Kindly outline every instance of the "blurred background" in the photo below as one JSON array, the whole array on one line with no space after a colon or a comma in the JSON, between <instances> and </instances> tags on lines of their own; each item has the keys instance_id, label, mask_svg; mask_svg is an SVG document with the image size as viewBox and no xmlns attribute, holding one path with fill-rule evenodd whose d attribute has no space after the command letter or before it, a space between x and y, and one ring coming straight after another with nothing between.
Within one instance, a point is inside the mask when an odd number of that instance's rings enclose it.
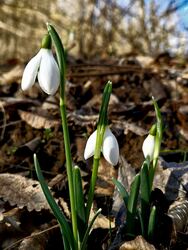
<instances>
[{"instance_id":1,"label":"blurred background","mask_svg":"<svg viewBox=\"0 0 188 250\"><path fill-rule=\"evenodd\" d=\"M46 32L46 22L49 22L55 26L61 37L65 47L69 47L71 54L77 57L88 58L114 56L123 56L127 54L134 54L154 56L164 52L168 52L177 55L186 56L188 49L188 0L86 0L34 0L30 1L26 0L0 0L0 42L1 46L0 53L0 64L16 59L22 62L27 61L32 55L38 51L42 37Z\"/></svg>"}]
</instances>

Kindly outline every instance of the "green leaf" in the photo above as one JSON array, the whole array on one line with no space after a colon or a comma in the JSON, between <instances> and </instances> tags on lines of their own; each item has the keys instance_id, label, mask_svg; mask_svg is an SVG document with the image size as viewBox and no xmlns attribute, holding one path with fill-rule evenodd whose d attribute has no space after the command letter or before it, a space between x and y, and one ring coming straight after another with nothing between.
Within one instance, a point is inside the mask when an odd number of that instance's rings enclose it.
<instances>
[{"instance_id":1,"label":"green leaf","mask_svg":"<svg viewBox=\"0 0 188 250\"><path fill-rule=\"evenodd\" d=\"M107 124L108 119L107 118L107 111L108 107L111 94L112 90L112 82L110 81L108 81L104 89L103 94L102 102L100 111L99 116L99 120L98 124L101 128L101 126L106 126Z\"/></svg>"},{"instance_id":2,"label":"green leaf","mask_svg":"<svg viewBox=\"0 0 188 250\"><path fill-rule=\"evenodd\" d=\"M80 170L81 169L77 166L76 165L73 169L73 174L74 190L75 196L76 212L77 216L78 228L80 238L80 242L82 240L85 232L85 230L87 227L86 223L86 219L85 208L83 191L82 184L82 180Z\"/></svg>"},{"instance_id":3,"label":"green leaf","mask_svg":"<svg viewBox=\"0 0 188 250\"><path fill-rule=\"evenodd\" d=\"M148 238L151 242L153 240L155 233L156 217L156 213L157 211L156 206L153 206L151 210L150 217L149 216L148 231Z\"/></svg>"},{"instance_id":4,"label":"green leaf","mask_svg":"<svg viewBox=\"0 0 188 250\"><path fill-rule=\"evenodd\" d=\"M62 126L63 130L64 142L66 161L66 167L68 179L68 185L70 201L71 213L72 226L73 232L75 249L78 249L77 242L78 244L78 238L77 221L74 192L73 178L72 163L72 159L70 146L70 142L68 126L66 108L65 88L66 78L66 69L65 54L63 45L60 38L58 34L52 25L48 24L47 25L48 32L51 37L53 44L55 47L57 58L60 74L60 109Z\"/></svg>"},{"instance_id":5,"label":"green leaf","mask_svg":"<svg viewBox=\"0 0 188 250\"><path fill-rule=\"evenodd\" d=\"M130 194L128 202L128 210L132 213L136 213L137 207L138 196L139 192L140 184L140 174L137 174L134 179L131 185Z\"/></svg>"},{"instance_id":6,"label":"green leaf","mask_svg":"<svg viewBox=\"0 0 188 250\"><path fill-rule=\"evenodd\" d=\"M47 28L53 42L54 43L57 56L58 64L60 69L60 73L63 80L63 86L65 83L65 73L66 69L65 56L65 51L62 43L60 38L58 34L52 25L48 24L47 23ZM64 96L64 88L65 86L62 87L63 93Z\"/></svg>"},{"instance_id":7,"label":"green leaf","mask_svg":"<svg viewBox=\"0 0 188 250\"><path fill-rule=\"evenodd\" d=\"M157 103L154 98L153 96L153 102L155 110L157 122L156 125L156 130L155 145L154 152L153 167L155 172L156 164L157 166L158 157L160 152L161 142L162 140L163 126L161 113Z\"/></svg>"},{"instance_id":8,"label":"green leaf","mask_svg":"<svg viewBox=\"0 0 188 250\"><path fill-rule=\"evenodd\" d=\"M145 230L143 231L142 232L142 233L145 237L146 229L148 224L149 212L149 206L151 190L150 188L149 173L149 167L150 167L147 161L144 161L143 165L142 166L140 174L141 180L140 188L141 192L141 213L142 221L144 225L143 229Z\"/></svg>"},{"instance_id":9,"label":"green leaf","mask_svg":"<svg viewBox=\"0 0 188 250\"><path fill-rule=\"evenodd\" d=\"M101 209L98 209L98 210L93 217L90 223L89 222L89 226L88 226L86 231L82 242L81 247L80 249L83 250L88 249L86 248L87 244L88 237L94 222L95 222L95 221L97 217L101 212Z\"/></svg>"},{"instance_id":10,"label":"green leaf","mask_svg":"<svg viewBox=\"0 0 188 250\"><path fill-rule=\"evenodd\" d=\"M107 111L111 93L112 91L112 82L108 81L104 89L101 107L99 115L99 119L97 127L97 135L95 148L94 155L93 166L91 179L90 184L86 209L86 221L90 220L89 219L90 211L91 209L94 196L94 192L97 178L99 163L100 158L101 154L101 148L103 141L103 139L106 128L108 122L107 115Z\"/></svg>"},{"instance_id":11,"label":"green leaf","mask_svg":"<svg viewBox=\"0 0 188 250\"><path fill-rule=\"evenodd\" d=\"M122 197L122 198L124 201L126 208L128 205L128 203L129 195L125 188L122 184L122 183L117 180L113 177L112 180L115 185L117 188L119 192Z\"/></svg>"},{"instance_id":12,"label":"green leaf","mask_svg":"<svg viewBox=\"0 0 188 250\"><path fill-rule=\"evenodd\" d=\"M141 169L140 176L141 183L140 187L141 191L141 200L144 200L145 202L145 203L149 204L150 198L151 188L150 190L149 175L149 170L150 166L147 161L144 161L144 162Z\"/></svg>"},{"instance_id":13,"label":"green leaf","mask_svg":"<svg viewBox=\"0 0 188 250\"><path fill-rule=\"evenodd\" d=\"M138 217L140 222L141 230L142 234L144 231L144 223L143 219L141 215L141 210L142 209L138 208Z\"/></svg>"},{"instance_id":14,"label":"green leaf","mask_svg":"<svg viewBox=\"0 0 188 250\"><path fill-rule=\"evenodd\" d=\"M36 171L37 176L44 194L48 202L48 203L52 210L54 215L58 221L61 229L61 231L63 234L63 241L65 245L65 249L74 249L74 242L72 233L69 225L66 219L66 218L55 201L48 187L42 174L41 170L36 154L34 154L34 163ZM69 244L69 247L66 245Z\"/></svg>"},{"instance_id":15,"label":"green leaf","mask_svg":"<svg viewBox=\"0 0 188 250\"><path fill-rule=\"evenodd\" d=\"M135 231L135 225L137 213L137 207L138 199L140 184L140 174L137 174L134 179L131 185L130 193L128 201L127 210L127 234L132 235L134 235Z\"/></svg>"}]
</instances>

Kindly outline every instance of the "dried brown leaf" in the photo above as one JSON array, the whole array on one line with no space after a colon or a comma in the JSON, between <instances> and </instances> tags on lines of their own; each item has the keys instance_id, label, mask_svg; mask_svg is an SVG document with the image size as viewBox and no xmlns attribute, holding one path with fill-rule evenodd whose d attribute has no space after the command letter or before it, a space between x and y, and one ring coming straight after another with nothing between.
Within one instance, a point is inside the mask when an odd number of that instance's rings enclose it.
<instances>
[{"instance_id":1,"label":"dried brown leaf","mask_svg":"<svg viewBox=\"0 0 188 250\"><path fill-rule=\"evenodd\" d=\"M62 190L64 187L65 189L65 187L67 183L67 175L65 174L58 174L50 180L48 184L48 185L50 188L54 188L54 187L58 189L58 190Z\"/></svg>"},{"instance_id":2,"label":"dried brown leaf","mask_svg":"<svg viewBox=\"0 0 188 250\"><path fill-rule=\"evenodd\" d=\"M23 145L22 145L19 147L18 148L16 151L16 155L23 155L21 156L32 154L35 152L36 152L36 150L39 146L41 142L41 138L39 137L37 137L29 141Z\"/></svg>"},{"instance_id":3,"label":"dried brown leaf","mask_svg":"<svg viewBox=\"0 0 188 250\"><path fill-rule=\"evenodd\" d=\"M117 180L122 183L122 184L129 193L130 189L130 186L132 182L134 177L136 174L134 168L132 167L131 166L122 155L120 157ZM113 196L113 204L112 208L113 212L117 213L119 210L123 202L122 198L117 188L115 188Z\"/></svg>"},{"instance_id":4,"label":"dried brown leaf","mask_svg":"<svg viewBox=\"0 0 188 250\"><path fill-rule=\"evenodd\" d=\"M179 232L183 232L187 226L188 220L188 200L186 200L182 199L184 200L179 200L172 203L169 209L168 214L171 217L174 224L174 229Z\"/></svg>"},{"instance_id":5,"label":"dried brown leaf","mask_svg":"<svg viewBox=\"0 0 188 250\"><path fill-rule=\"evenodd\" d=\"M168 200L172 200L173 201L179 198L185 198L188 188L187 184L188 182L188 162L179 163L173 162L167 162L162 159L160 159L159 163L156 170L154 181L154 187L156 187L162 190L165 194Z\"/></svg>"},{"instance_id":6,"label":"dried brown leaf","mask_svg":"<svg viewBox=\"0 0 188 250\"><path fill-rule=\"evenodd\" d=\"M42 107L42 109L46 110L50 109L54 109L57 110L59 106L58 107L58 102L55 97L56 96L48 96L44 102L41 107Z\"/></svg>"},{"instance_id":7,"label":"dried brown leaf","mask_svg":"<svg viewBox=\"0 0 188 250\"><path fill-rule=\"evenodd\" d=\"M128 241L124 243L120 246L119 250L155 250L155 247L147 242L142 236L137 236L134 240L130 241Z\"/></svg>"},{"instance_id":8,"label":"dried brown leaf","mask_svg":"<svg viewBox=\"0 0 188 250\"><path fill-rule=\"evenodd\" d=\"M124 133L125 135L128 134L129 130L130 131L136 134L136 135L143 136L147 134L147 131L144 129L138 126L134 123L129 122L120 120L113 120L112 119L113 125L114 123L117 128L119 127L120 128L124 128Z\"/></svg>"},{"instance_id":9,"label":"dried brown leaf","mask_svg":"<svg viewBox=\"0 0 188 250\"><path fill-rule=\"evenodd\" d=\"M3 173L1 174L0 175L0 198L3 198L3 200L8 201L11 205L15 205L19 208L24 208L22 207L26 206L29 212L33 210L37 211L41 211L41 209L49 209L49 206L44 195L40 186L39 182L31 179L26 178L22 176L15 174Z\"/></svg>"},{"instance_id":10,"label":"dried brown leaf","mask_svg":"<svg viewBox=\"0 0 188 250\"><path fill-rule=\"evenodd\" d=\"M95 190L95 194L98 196L110 196L112 195L114 190L114 186L112 181L112 177L116 177L117 175L117 170L110 165L104 158L101 158L99 167L98 176L97 182Z\"/></svg>"},{"instance_id":11,"label":"dried brown leaf","mask_svg":"<svg viewBox=\"0 0 188 250\"><path fill-rule=\"evenodd\" d=\"M100 228L104 229L115 228L115 224L114 222L109 220L108 218L101 214L99 214L96 219L94 223L92 228L95 229ZM91 209L90 218L90 222L94 216L95 212L94 213L93 209Z\"/></svg>"},{"instance_id":12,"label":"dried brown leaf","mask_svg":"<svg viewBox=\"0 0 188 250\"><path fill-rule=\"evenodd\" d=\"M46 248L46 242L44 239L42 243L38 240L38 237L37 239L33 237L32 238L28 238L23 240L18 249L21 250L28 250L26 249L35 250L45 250Z\"/></svg>"},{"instance_id":13,"label":"dried brown leaf","mask_svg":"<svg viewBox=\"0 0 188 250\"><path fill-rule=\"evenodd\" d=\"M34 250L44 250L47 248L48 242L50 238L51 234L53 234L53 231L57 229L59 225L49 226L49 223L47 224L48 223L41 225L40 229L42 230L40 231L36 230L36 231L32 233L29 237L26 237L26 238L22 240L18 249L21 250L29 250L27 249ZM53 223L52 223L50 224L55 224Z\"/></svg>"},{"instance_id":14,"label":"dried brown leaf","mask_svg":"<svg viewBox=\"0 0 188 250\"><path fill-rule=\"evenodd\" d=\"M188 78L188 72L186 71L181 73L183 74L181 76L182 78L187 80Z\"/></svg>"},{"instance_id":15,"label":"dried brown leaf","mask_svg":"<svg viewBox=\"0 0 188 250\"><path fill-rule=\"evenodd\" d=\"M149 56L145 56L139 55L140 56L136 56L136 59L140 65L144 68L146 68L152 65L154 61L154 58L153 58Z\"/></svg>"},{"instance_id":16,"label":"dried brown leaf","mask_svg":"<svg viewBox=\"0 0 188 250\"><path fill-rule=\"evenodd\" d=\"M10 210L2 213L2 222L5 223L10 226L11 224L11 227L18 231L22 230L20 228L20 212L19 208L15 207Z\"/></svg>"},{"instance_id":17,"label":"dried brown leaf","mask_svg":"<svg viewBox=\"0 0 188 250\"><path fill-rule=\"evenodd\" d=\"M75 124L76 125L82 126L86 126L90 124L91 124L95 125L97 121L98 117L98 115L91 115L83 114L85 115L79 114L76 112L72 112L68 114L68 117L69 121L73 121Z\"/></svg>"},{"instance_id":18,"label":"dried brown leaf","mask_svg":"<svg viewBox=\"0 0 188 250\"><path fill-rule=\"evenodd\" d=\"M54 127L60 124L59 120L53 118L52 115L49 114L43 110L41 110L38 114L35 112L19 110L19 114L21 118L21 119L34 128L39 129L45 128L46 129Z\"/></svg>"},{"instance_id":19,"label":"dried brown leaf","mask_svg":"<svg viewBox=\"0 0 188 250\"><path fill-rule=\"evenodd\" d=\"M27 106L31 105L35 106L39 106L40 105L40 101L27 98L28 99L24 98L20 98L16 97L18 98L12 97L1 97L0 100L0 105L2 105L7 111L7 108L16 108L22 106L26 107Z\"/></svg>"},{"instance_id":20,"label":"dried brown leaf","mask_svg":"<svg viewBox=\"0 0 188 250\"><path fill-rule=\"evenodd\" d=\"M0 83L4 83L5 82L6 84L16 82L20 82L21 78L23 73L24 65L17 65L9 71L3 74L0 78Z\"/></svg>"},{"instance_id":21,"label":"dried brown leaf","mask_svg":"<svg viewBox=\"0 0 188 250\"><path fill-rule=\"evenodd\" d=\"M152 97L153 95L156 100L163 100L161 99L166 100L167 98L167 96L164 86L160 80L160 78L156 77L152 78L152 79L150 83L151 87L151 91L150 89L152 95Z\"/></svg>"},{"instance_id":22,"label":"dried brown leaf","mask_svg":"<svg viewBox=\"0 0 188 250\"><path fill-rule=\"evenodd\" d=\"M60 197L59 200L59 202L63 210L63 211L67 218L70 218L71 217L70 212L68 205L62 197Z\"/></svg>"}]
</instances>

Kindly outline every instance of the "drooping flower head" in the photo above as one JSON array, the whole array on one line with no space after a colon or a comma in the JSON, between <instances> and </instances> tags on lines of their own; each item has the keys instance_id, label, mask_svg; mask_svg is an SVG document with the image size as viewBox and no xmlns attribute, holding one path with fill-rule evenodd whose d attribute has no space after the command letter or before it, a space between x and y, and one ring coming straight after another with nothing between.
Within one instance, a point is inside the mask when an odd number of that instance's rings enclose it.
<instances>
[{"instance_id":1,"label":"drooping flower head","mask_svg":"<svg viewBox=\"0 0 188 250\"><path fill-rule=\"evenodd\" d=\"M148 135L145 139L142 146L142 149L145 159L149 157L150 162L151 161L153 160L153 156L155 147L155 142L156 128L156 124L154 124L150 130Z\"/></svg>"},{"instance_id":2,"label":"drooping flower head","mask_svg":"<svg viewBox=\"0 0 188 250\"><path fill-rule=\"evenodd\" d=\"M29 61L24 70L21 83L21 87L24 91L28 89L34 85L36 78L37 77L38 77L38 81L40 86L43 91L49 95L51 95L55 94L59 86L60 82L60 74L58 66L53 56L51 48L51 39L49 35L47 35L43 38L41 48L37 54Z\"/></svg>"},{"instance_id":3,"label":"drooping flower head","mask_svg":"<svg viewBox=\"0 0 188 250\"><path fill-rule=\"evenodd\" d=\"M103 141L101 150L105 159L110 163L110 164L115 165L118 163L119 157L119 146L116 138L108 127L107 127L105 131ZM84 153L84 156L85 160L93 156L95 148L97 135L97 130L90 135L90 136L87 141Z\"/></svg>"}]
</instances>

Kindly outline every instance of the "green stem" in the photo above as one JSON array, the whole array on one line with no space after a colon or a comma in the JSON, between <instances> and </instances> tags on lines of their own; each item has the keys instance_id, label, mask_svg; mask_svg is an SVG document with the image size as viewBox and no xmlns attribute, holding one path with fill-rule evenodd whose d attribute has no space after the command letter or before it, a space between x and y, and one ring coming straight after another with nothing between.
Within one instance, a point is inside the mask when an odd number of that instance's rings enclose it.
<instances>
[{"instance_id":1,"label":"green stem","mask_svg":"<svg viewBox=\"0 0 188 250\"><path fill-rule=\"evenodd\" d=\"M160 110L156 101L154 98L155 97L152 97L155 110L157 122L156 125L156 130L155 143L153 159L153 165L152 170L150 174L150 181L151 185L152 185L154 177L157 164L160 151L161 143L162 139L163 129L162 118Z\"/></svg>"},{"instance_id":2,"label":"green stem","mask_svg":"<svg viewBox=\"0 0 188 250\"><path fill-rule=\"evenodd\" d=\"M64 141L65 150L66 162L66 166L68 179L68 183L70 200L71 209L72 223L73 233L75 241L76 242L78 242L77 227L77 220L75 204L74 189L73 182L72 163L70 148L70 142L68 129L67 122L66 109L65 104L63 101L62 97L60 97L60 106L62 125L63 129Z\"/></svg>"},{"instance_id":3,"label":"green stem","mask_svg":"<svg viewBox=\"0 0 188 250\"><path fill-rule=\"evenodd\" d=\"M99 163L101 153L101 149L103 141L103 139L107 124L107 111L111 93L112 91L112 84L109 80L105 87L103 95L102 103L99 115L99 120L97 128L97 135L95 149L93 163L92 175L90 185L89 191L87 204L86 211L86 221L90 220L89 219L90 211L91 209L94 196L94 192L97 178Z\"/></svg>"},{"instance_id":4,"label":"green stem","mask_svg":"<svg viewBox=\"0 0 188 250\"><path fill-rule=\"evenodd\" d=\"M66 163L67 174L68 178L68 182L70 201L71 210L72 222L72 226L75 244L75 248L78 249L78 238L77 225L77 221L74 192L73 179L72 162L70 146L70 141L68 127L67 116L66 111L65 90L65 55L63 46L59 37L57 33L53 27L51 25L47 24L48 31L51 37L55 47L56 51L57 57L60 73L60 107L62 126L63 130L64 142L65 149Z\"/></svg>"},{"instance_id":5,"label":"green stem","mask_svg":"<svg viewBox=\"0 0 188 250\"><path fill-rule=\"evenodd\" d=\"M91 209L94 196L95 185L96 183L98 170L99 164L99 158L97 159L94 158L93 165L92 177L91 178L90 187L88 195L87 205L86 212L86 221L90 220L89 219L90 211Z\"/></svg>"}]
</instances>

